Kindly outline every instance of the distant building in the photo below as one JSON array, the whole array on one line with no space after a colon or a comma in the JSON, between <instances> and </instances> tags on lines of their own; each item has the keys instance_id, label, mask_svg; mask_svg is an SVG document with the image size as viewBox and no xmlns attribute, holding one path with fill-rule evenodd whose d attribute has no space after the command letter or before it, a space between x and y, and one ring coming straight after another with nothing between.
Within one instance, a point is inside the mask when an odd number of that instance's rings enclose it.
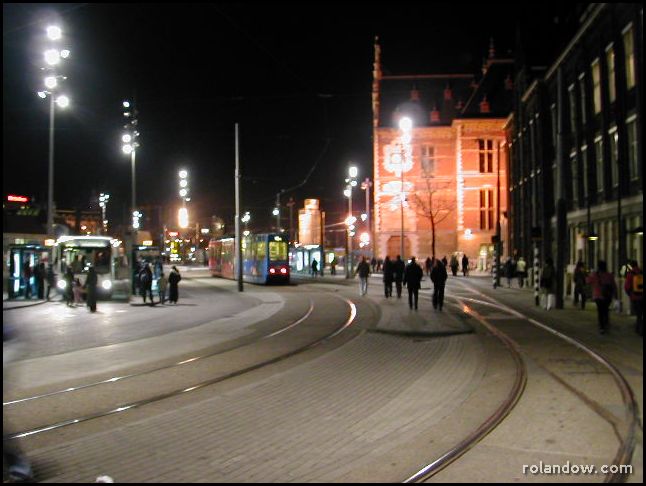
<instances>
[{"instance_id":1,"label":"distant building","mask_svg":"<svg viewBox=\"0 0 646 486\"><path fill-rule=\"evenodd\" d=\"M616 277L628 258L643 262L643 222L642 89L643 6L639 3L591 4L581 18L579 30L549 68L540 75L526 67L518 72L515 81L518 87L513 112L507 123L508 142L510 149L510 238L513 251L532 262L536 250L541 264L548 256L555 260L558 277L557 305L562 305L563 297L571 293L571 275L577 260L594 269L598 260L605 260Z\"/></svg>"},{"instance_id":2,"label":"distant building","mask_svg":"<svg viewBox=\"0 0 646 486\"><path fill-rule=\"evenodd\" d=\"M469 74L387 75L382 72L381 47L376 40L373 79L374 209L375 251L377 257L394 256L401 253L403 229L404 238L403 245L405 258L412 256L422 259L434 255L439 258L465 252L473 263L484 269L491 264L493 248L492 239L499 223L504 236L507 225L507 159L505 123L512 107L513 93L513 59L497 59L492 42L479 78ZM402 117L408 117L414 122L409 141L397 124Z\"/></svg>"}]
</instances>

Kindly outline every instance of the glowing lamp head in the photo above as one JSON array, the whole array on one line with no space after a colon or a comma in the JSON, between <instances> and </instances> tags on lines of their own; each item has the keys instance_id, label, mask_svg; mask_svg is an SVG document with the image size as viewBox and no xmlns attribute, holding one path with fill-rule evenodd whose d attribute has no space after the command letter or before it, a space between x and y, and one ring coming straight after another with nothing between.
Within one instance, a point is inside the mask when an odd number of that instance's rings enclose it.
<instances>
[{"instance_id":1,"label":"glowing lamp head","mask_svg":"<svg viewBox=\"0 0 646 486\"><path fill-rule=\"evenodd\" d=\"M54 49L50 49L44 52L45 62L49 65L55 65L59 63L60 61L60 53L58 50Z\"/></svg>"},{"instance_id":2,"label":"glowing lamp head","mask_svg":"<svg viewBox=\"0 0 646 486\"><path fill-rule=\"evenodd\" d=\"M56 102L60 108L66 108L68 107L70 102L68 97L64 95L60 95L56 100Z\"/></svg>"},{"instance_id":3,"label":"glowing lamp head","mask_svg":"<svg viewBox=\"0 0 646 486\"><path fill-rule=\"evenodd\" d=\"M357 167L353 166L352 165L349 169L349 175L352 179L353 178L357 177L358 173L358 171Z\"/></svg>"},{"instance_id":4,"label":"glowing lamp head","mask_svg":"<svg viewBox=\"0 0 646 486\"><path fill-rule=\"evenodd\" d=\"M66 49L64 49L60 51L60 56L65 59L69 57L70 55L70 50Z\"/></svg>"},{"instance_id":5,"label":"glowing lamp head","mask_svg":"<svg viewBox=\"0 0 646 486\"><path fill-rule=\"evenodd\" d=\"M274 208L272 212L272 213L274 216L278 216L279 214L279 210L278 208Z\"/></svg>"},{"instance_id":6,"label":"glowing lamp head","mask_svg":"<svg viewBox=\"0 0 646 486\"><path fill-rule=\"evenodd\" d=\"M185 170L180 170L179 173L179 177L183 179L187 178L188 174L189 173Z\"/></svg>"},{"instance_id":7,"label":"glowing lamp head","mask_svg":"<svg viewBox=\"0 0 646 486\"><path fill-rule=\"evenodd\" d=\"M129 134L124 134L122 137L122 141L127 144L129 144L131 142L132 138L133 137Z\"/></svg>"},{"instance_id":8,"label":"glowing lamp head","mask_svg":"<svg viewBox=\"0 0 646 486\"><path fill-rule=\"evenodd\" d=\"M347 188L347 189L344 190L344 196L348 198L352 197L351 196L351 190Z\"/></svg>"},{"instance_id":9,"label":"glowing lamp head","mask_svg":"<svg viewBox=\"0 0 646 486\"><path fill-rule=\"evenodd\" d=\"M47 34L47 37L52 40L58 40L62 38L62 31L60 27L56 26L48 26L46 30Z\"/></svg>"},{"instance_id":10,"label":"glowing lamp head","mask_svg":"<svg viewBox=\"0 0 646 486\"><path fill-rule=\"evenodd\" d=\"M188 193L187 189L183 188L179 191L180 198L181 197L186 197L187 193Z\"/></svg>"},{"instance_id":11,"label":"glowing lamp head","mask_svg":"<svg viewBox=\"0 0 646 486\"><path fill-rule=\"evenodd\" d=\"M399 121L399 127L401 131L407 132L411 130L413 125L412 120L408 117L402 117Z\"/></svg>"},{"instance_id":12,"label":"glowing lamp head","mask_svg":"<svg viewBox=\"0 0 646 486\"><path fill-rule=\"evenodd\" d=\"M46 97L46 92L42 91L40 91L36 94L39 94L37 95L43 99L47 98Z\"/></svg>"},{"instance_id":13,"label":"glowing lamp head","mask_svg":"<svg viewBox=\"0 0 646 486\"><path fill-rule=\"evenodd\" d=\"M133 152L134 148L131 144L126 144L122 146L122 150L125 154L129 154Z\"/></svg>"},{"instance_id":14,"label":"glowing lamp head","mask_svg":"<svg viewBox=\"0 0 646 486\"><path fill-rule=\"evenodd\" d=\"M55 76L49 76L45 78L44 82L45 86L49 89L52 89L56 87L57 85L57 80Z\"/></svg>"},{"instance_id":15,"label":"glowing lamp head","mask_svg":"<svg viewBox=\"0 0 646 486\"><path fill-rule=\"evenodd\" d=\"M181 179L179 183L180 187L184 188L185 187L189 184L188 183L186 179Z\"/></svg>"},{"instance_id":16,"label":"glowing lamp head","mask_svg":"<svg viewBox=\"0 0 646 486\"><path fill-rule=\"evenodd\" d=\"M125 108L129 108L130 106L130 102L128 101L123 101L123 107Z\"/></svg>"}]
</instances>

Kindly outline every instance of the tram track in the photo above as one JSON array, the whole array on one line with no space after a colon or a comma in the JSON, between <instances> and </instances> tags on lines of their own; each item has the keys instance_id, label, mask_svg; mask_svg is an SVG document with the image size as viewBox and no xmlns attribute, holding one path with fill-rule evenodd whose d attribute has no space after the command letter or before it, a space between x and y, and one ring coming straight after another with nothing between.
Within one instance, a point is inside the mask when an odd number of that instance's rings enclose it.
<instances>
[{"instance_id":1,"label":"tram track","mask_svg":"<svg viewBox=\"0 0 646 486\"><path fill-rule=\"evenodd\" d=\"M89 410L72 418L51 420L48 424L20 426L23 430L9 434L10 439L30 437L70 426L113 415L205 388L280 362L314 348L330 340L351 326L357 315L355 304L344 297L332 295L331 299L343 301L349 308L349 313L341 325L311 338L312 330L306 331L300 339L302 341L295 349L283 350L281 345L275 346L282 351L278 354L271 353L271 349L266 349L258 353L268 355L263 359L255 361L249 357L255 353L245 353L245 350L262 345L287 332L303 328L303 324L314 317L316 307L311 297L308 311L297 319L282 327L255 340L221 351L184 360L180 362L150 370L82 385L26 398L10 401L3 405L24 407L32 403L38 403L38 409L71 408L68 404L60 406L68 401L70 394L82 392L94 392L94 396L106 397L111 396L114 402L116 393L114 386L139 379L152 382L151 375L176 375L178 369L186 370L185 375L186 384L147 397L134 399L118 398L119 405L107 407L98 411ZM246 362L243 366L233 369L226 369L226 357L235 352L244 356L236 360ZM38 416L40 413L28 413L22 409L22 416ZM109 388L107 392L97 393L96 387ZM202 364L201 373L194 373L198 364ZM213 366L220 371L217 376L213 376ZM51 400L58 400L59 407L52 406ZM135 390L134 394L141 391L140 387L131 385ZM201 379L191 379L191 375L202 375ZM327 306L322 305L321 308L324 313ZM158 382L164 378L157 377ZM85 400L90 403L96 400Z\"/></svg>"},{"instance_id":2,"label":"tram track","mask_svg":"<svg viewBox=\"0 0 646 486\"><path fill-rule=\"evenodd\" d=\"M623 432L619 430L621 426L612 412L605 409L600 403L568 383L555 371L548 369L548 365L538 360L540 366L558 383L564 386L612 427L619 443L611 465L617 466L630 464L636 445L637 439L641 426L636 398L625 376L605 357L580 341L568 336L537 320L527 316L491 297L469 286L459 283L462 288L477 295L482 299L464 296L448 296L449 300L454 300L461 309L473 317L502 342L511 351L517 366L516 380L500 407L462 440L439 457L433 460L403 481L407 483L425 482L456 461L491 433L509 414L522 396L527 380L527 373L522 354L529 354L516 341L492 322L502 317L486 317L474 309L475 306L501 311L512 317L523 321L576 348L608 371L620 393L624 407ZM624 482L628 479L624 469L618 467L605 474L604 482Z\"/></svg>"}]
</instances>

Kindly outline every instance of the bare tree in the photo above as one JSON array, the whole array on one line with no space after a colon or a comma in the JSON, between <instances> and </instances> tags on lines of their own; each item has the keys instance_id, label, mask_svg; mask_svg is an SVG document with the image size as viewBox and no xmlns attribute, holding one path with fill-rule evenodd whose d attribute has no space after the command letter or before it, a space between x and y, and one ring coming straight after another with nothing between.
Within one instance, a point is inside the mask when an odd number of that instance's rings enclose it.
<instances>
[{"instance_id":1,"label":"bare tree","mask_svg":"<svg viewBox=\"0 0 646 486\"><path fill-rule=\"evenodd\" d=\"M416 214L429 220L431 226L432 248L432 255L435 256L436 236L436 227L443 221L455 210L456 204L455 200L447 197L443 195L451 185L450 181L439 182L433 181L433 177L429 175L425 175L424 180L425 186L422 190L414 192L411 196L411 200L412 206Z\"/></svg>"}]
</instances>

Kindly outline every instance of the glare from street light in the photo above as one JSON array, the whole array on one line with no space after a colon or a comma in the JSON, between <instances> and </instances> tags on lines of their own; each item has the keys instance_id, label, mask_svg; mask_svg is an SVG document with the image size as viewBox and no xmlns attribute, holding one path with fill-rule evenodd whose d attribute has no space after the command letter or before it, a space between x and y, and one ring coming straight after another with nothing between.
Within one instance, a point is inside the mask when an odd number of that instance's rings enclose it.
<instances>
[{"instance_id":1,"label":"glare from street light","mask_svg":"<svg viewBox=\"0 0 646 486\"><path fill-rule=\"evenodd\" d=\"M45 86L49 89L52 89L56 87L57 85L57 80L55 76L49 76L45 78L45 83L44 81Z\"/></svg>"},{"instance_id":2,"label":"glare from street light","mask_svg":"<svg viewBox=\"0 0 646 486\"><path fill-rule=\"evenodd\" d=\"M128 101L124 101L123 103L123 107L125 108L129 108L130 107L130 103Z\"/></svg>"},{"instance_id":3,"label":"glare from street light","mask_svg":"<svg viewBox=\"0 0 646 486\"><path fill-rule=\"evenodd\" d=\"M46 28L48 38L52 40L57 40L61 39L62 35L62 30L57 26L50 26Z\"/></svg>"},{"instance_id":4,"label":"glare from street light","mask_svg":"<svg viewBox=\"0 0 646 486\"><path fill-rule=\"evenodd\" d=\"M124 144L126 145L123 145L122 149L125 154L129 154L132 153L134 149L133 146L129 144Z\"/></svg>"},{"instance_id":5,"label":"glare from street light","mask_svg":"<svg viewBox=\"0 0 646 486\"><path fill-rule=\"evenodd\" d=\"M345 189L344 192L344 196L348 198L351 197L351 190L349 189Z\"/></svg>"},{"instance_id":6,"label":"glare from street light","mask_svg":"<svg viewBox=\"0 0 646 486\"><path fill-rule=\"evenodd\" d=\"M349 174L351 178L357 177L358 173L358 171L357 167L353 166L349 168Z\"/></svg>"},{"instance_id":7,"label":"glare from street light","mask_svg":"<svg viewBox=\"0 0 646 486\"><path fill-rule=\"evenodd\" d=\"M278 208L274 208L272 213L274 216L278 216L279 214L279 210Z\"/></svg>"},{"instance_id":8,"label":"glare from street light","mask_svg":"<svg viewBox=\"0 0 646 486\"><path fill-rule=\"evenodd\" d=\"M54 49L50 49L44 52L44 54L46 63L50 65L55 65L59 63L60 61L60 54L58 50Z\"/></svg>"},{"instance_id":9,"label":"glare from street light","mask_svg":"<svg viewBox=\"0 0 646 486\"><path fill-rule=\"evenodd\" d=\"M188 174L186 170L180 170L179 173L179 177L183 179L185 179L186 178Z\"/></svg>"},{"instance_id":10,"label":"glare from street light","mask_svg":"<svg viewBox=\"0 0 646 486\"><path fill-rule=\"evenodd\" d=\"M39 91L38 94L38 96L44 99L46 98L46 92L42 91Z\"/></svg>"},{"instance_id":11,"label":"glare from street light","mask_svg":"<svg viewBox=\"0 0 646 486\"><path fill-rule=\"evenodd\" d=\"M56 103L60 106L58 107L64 108L68 107L70 102L68 97L64 95L60 95L56 100Z\"/></svg>"},{"instance_id":12,"label":"glare from street light","mask_svg":"<svg viewBox=\"0 0 646 486\"><path fill-rule=\"evenodd\" d=\"M132 138L130 134L124 134L122 137L122 141L127 144L131 142Z\"/></svg>"},{"instance_id":13,"label":"glare from street light","mask_svg":"<svg viewBox=\"0 0 646 486\"><path fill-rule=\"evenodd\" d=\"M189 184L188 183L186 179L181 179L179 185L180 183L180 187L185 187Z\"/></svg>"},{"instance_id":14,"label":"glare from street light","mask_svg":"<svg viewBox=\"0 0 646 486\"><path fill-rule=\"evenodd\" d=\"M67 59L70 55L70 50L66 49L64 49L60 51L60 56L65 59L66 57Z\"/></svg>"},{"instance_id":15,"label":"glare from street light","mask_svg":"<svg viewBox=\"0 0 646 486\"><path fill-rule=\"evenodd\" d=\"M183 188L179 191L179 195L182 197L185 197L187 194L187 190Z\"/></svg>"},{"instance_id":16,"label":"glare from street light","mask_svg":"<svg viewBox=\"0 0 646 486\"><path fill-rule=\"evenodd\" d=\"M412 120L408 117L402 117L399 121L399 127L402 131L406 132L411 130L412 128Z\"/></svg>"}]
</instances>

